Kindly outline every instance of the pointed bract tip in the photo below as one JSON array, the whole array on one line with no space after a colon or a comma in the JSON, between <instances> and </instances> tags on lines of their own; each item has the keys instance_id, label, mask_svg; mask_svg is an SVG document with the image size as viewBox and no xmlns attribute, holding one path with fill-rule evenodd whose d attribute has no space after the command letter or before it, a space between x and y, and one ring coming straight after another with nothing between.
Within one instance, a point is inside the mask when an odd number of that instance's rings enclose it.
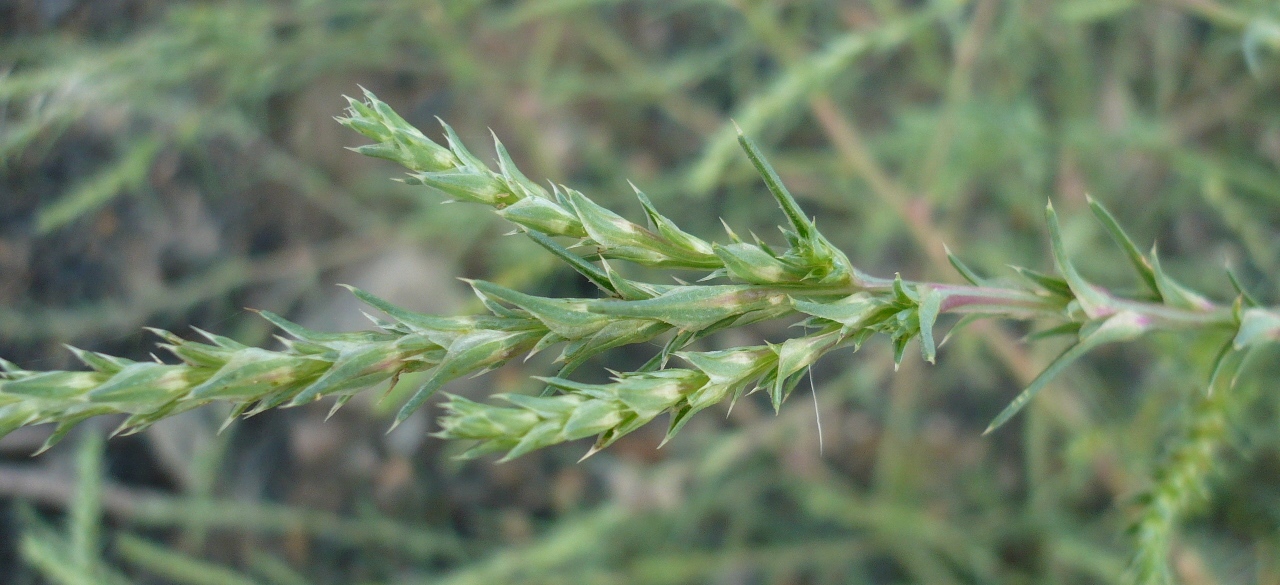
<instances>
[{"instance_id":1,"label":"pointed bract tip","mask_svg":"<svg viewBox=\"0 0 1280 585\"><path fill-rule=\"evenodd\" d=\"M640 194L642 193L640 189L629 179L627 179L627 182L631 187L636 194Z\"/></svg>"},{"instance_id":2,"label":"pointed bract tip","mask_svg":"<svg viewBox=\"0 0 1280 585\"><path fill-rule=\"evenodd\" d=\"M1087 192L1085 194L1086 202L1091 205L1092 205L1096 204L1096 200L1092 197L1092 195Z\"/></svg>"},{"instance_id":3,"label":"pointed bract tip","mask_svg":"<svg viewBox=\"0 0 1280 585\"><path fill-rule=\"evenodd\" d=\"M597 453L601 451L601 449L593 445L576 463L581 463L590 457Z\"/></svg>"},{"instance_id":4,"label":"pointed bract tip","mask_svg":"<svg viewBox=\"0 0 1280 585\"><path fill-rule=\"evenodd\" d=\"M739 136L743 136L744 132L740 126L735 120L731 118L730 120L736 131Z\"/></svg>"}]
</instances>

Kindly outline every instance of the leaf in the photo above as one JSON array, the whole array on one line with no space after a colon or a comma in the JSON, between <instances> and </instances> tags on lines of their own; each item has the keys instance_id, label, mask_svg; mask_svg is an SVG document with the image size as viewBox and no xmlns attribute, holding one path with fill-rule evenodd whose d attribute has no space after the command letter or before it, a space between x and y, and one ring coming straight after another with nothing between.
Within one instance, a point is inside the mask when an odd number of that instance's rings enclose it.
<instances>
[{"instance_id":1,"label":"leaf","mask_svg":"<svg viewBox=\"0 0 1280 585\"><path fill-rule=\"evenodd\" d=\"M1245 288L1232 268L1229 265L1226 270L1229 281L1234 289L1248 307L1255 307L1262 306L1260 302Z\"/></svg>"},{"instance_id":2,"label":"leaf","mask_svg":"<svg viewBox=\"0 0 1280 585\"><path fill-rule=\"evenodd\" d=\"M713 249L715 254L723 263L729 277L739 281L754 284L768 284L798 281L804 274L794 274L788 265L759 246L743 243L733 243L726 245L714 244Z\"/></svg>"},{"instance_id":3,"label":"leaf","mask_svg":"<svg viewBox=\"0 0 1280 585\"><path fill-rule=\"evenodd\" d=\"M646 195L637 187L633 184L629 183L633 189L656 233L669 242L687 251L700 256L706 256L714 253L711 244L699 238L693 236L682 230L669 219L658 212L656 208Z\"/></svg>"},{"instance_id":4,"label":"leaf","mask_svg":"<svg viewBox=\"0 0 1280 585\"><path fill-rule=\"evenodd\" d=\"M96 402L115 402L149 404L163 402L176 397L175 393L182 392L205 381L214 372L207 370L194 370L188 366L170 365L153 362L138 362L124 368L109 379L86 394L87 399Z\"/></svg>"},{"instance_id":5,"label":"leaf","mask_svg":"<svg viewBox=\"0 0 1280 585\"><path fill-rule=\"evenodd\" d=\"M457 158L461 162L461 166L480 171L488 172L487 165L480 159L467 150L463 142L458 136L451 126L438 118L437 119L444 129L449 149Z\"/></svg>"},{"instance_id":6,"label":"leaf","mask_svg":"<svg viewBox=\"0 0 1280 585\"><path fill-rule=\"evenodd\" d=\"M1149 328L1148 318L1132 311L1123 311L1108 318L1099 325L1088 331L1082 330L1080 340L1056 358L992 421L983 434L987 434L997 429L1018 413L1022 408L1060 372L1077 359L1099 346L1109 343L1127 341L1137 338Z\"/></svg>"},{"instance_id":7,"label":"leaf","mask_svg":"<svg viewBox=\"0 0 1280 585\"><path fill-rule=\"evenodd\" d=\"M189 396L197 401L218 398L248 399L256 397L270 390L292 384L319 374L329 366L327 362L303 356L298 356L254 348L247 348L238 352L221 368L207 380L190 390Z\"/></svg>"},{"instance_id":8,"label":"leaf","mask_svg":"<svg viewBox=\"0 0 1280 585\"><path fill-rule=\"evenodd\" d=\"M484 174L460 171L446 171L444 172L427 172L411 174L408 183L429 186L457 199L491 205L499 205L508 206L516 202L516 198L501 181L485 172Z\"/></svg>"},{"instance_id":9,"label":"leaf","mask_svg":"<svg viewBox=\"0 0 1280 585\"><path fill-rule=\"evenodd\" d=\"M976 286L988 286L987 280L980 277L966 265L944 244L944 250L949 262L958 273L968 282Z\"/></svg>"},{"instance_id":10,"label":"leaf","mask_svg":"<svg viewBox=\"0 0 1280 585\"><path fill-rule=\"evenodd\" d=\"M109 378L107 375L95 372L52 371L36 373L16 380L0 380L0 393L16 395L52 401L74 399L96 387Z\"/></svg>"},{"instance_id":11,"label":"leaf","mask_svg":"<svg viewBox=\"0 0 1280 585\"><path fill-rule=\"evenodd\" d=\"M681 247L597 204L575 190L565 189L565 195L591 239L603 247L602 253L608 257L622 259L652 266L664 266L697 269L715 269L721 267L721 262L708 248L706 252Z\"/></svg>"},{"instance_id":12,"label":"leaf","mask_svg":"<svg viewBox=\"0 0 1280 585\"><path fill-rule=\"evenodd\" d=\"M1074 296L1071 289L1064 279L1046 274L1030 269L1013 265L1008 266L1019 276L1053 294L1069 299Z\"/></svg>"},{"instance_id":13,"label":"leaf","mask_svg":"<svg viewBox=\"0 0 1280 585\"><path fill-rule=\"evenodd\" d=\"M495 149L498 157L499 169L508 182L523 190L527 197L549 200L550 194L540 185L532 181L521 172L514 163L508 151L491 129L491 135L494 141Z\"/></svg>"},{"instance_id":14,"label":"leaf","mask_svg":"<svg viewBox=\"0 0 1280 585\"><path fill-rule=\"evenodd\" d=\"M687 331L698 331L729 317L786 303L786 295L746 285L713 285L711 286L683 287L672 290L652 299L633 301L600 301L591 305L590 310L599 314L659 320Z\"/></svg>"},{"instance_id":15,"label":"leaf","mask_svg":"<svg viewBox=\"0 0 1280 585\"><path fill-rule=\"evenodd\" d=\"M875 313L886 306L884 302L865 292L860 292L829 303L823 303L793 299L792 304L797 310L803 313L842 324L848 330L859 328Z\"/></svg>"},{"instance_id":16,"label":"leaf","mask_svg":"<svg viewBox=\"0 0 1280 585\"><path fill-rule=\"evenodd\" d=\"M1059 222L1051 202L1046 207L1045 213L1050 234L1051 246L1056 266L1083 310L1091 318L1098 318L1104 315L1110 302L1108 297L1082 278L1070 260L1063 243Z\"/></svg>"},{"instance_id":17,"label":"leaf","mask_svg":"<svg viewBox=\"0 0 1280 585\"><path fill-rule=\"evenodd\" d=\"M1233 347L1238 350L1261 343L1280 340L1280 315L1274 311L1263 308L1251 308L1243 310L1237 334L1233 340ZM5 388L1 384L0 389Z\"/></svg>"},{"instance_id":18,"label":"leaf","mask_svg":"<svg viewBox=\"0 0 1280 585\"><path fill-rule=\"evenodd\" d=\"M1081 328L1081 324L1077 322L1068 322L1050 328L1030 333L1023 338L1027 342L1040 340L1053 337L1065 335L1074 335L1078 336Z\"/></svg>"},{"instance_id":19,"label":"leaf","mask_svg":"<svg viewBox=\"0 0 1280 585\"><path fill-rule=\"evenodd\" d=\"M838 330L817 335L790 339L777 346L777 374L770 395L775 412L779 412L782 401L785 397L784 387L788 378L802 372L844 338Z\"/></svg>"},{"instance_id":20,"label":"leaf","mask_svg":"<svg viewBox=\"0 0 1280 585\"><path fill-rule=\"evenodd\" d=\"M85 351L70 345L63 345L70 351L83 363L98 372L109 374L115 374L135 361L127 359L108 355L96 352ZM8 371L8 367L3 368Z\"/></svg>"},{"instance_id":21,"label":"leaf","mask_svg":"<svg viewBox=\"0 0 1280 585\"><path fill-rule=\"evenodd\" d=\"M1147 288L1160 299L1164 298L1156 280L1156 271L1151 262L1141 252L1113 215L1098 201L1086 193L1086 198L1093 213L1104 226L1112 238L1121 248Z\"/></svg>"},{"instance_id":22,"label":"leaf","mask_svg":"<svg viewBox=\"0 0 1280 585\"><path fill-rule=\"evenodd\" d=\"M754 142L738 128L738 141L753 165L764 181L768 189L777 201L798 236L806 240L813 238L815 234L815 228L793 197L786 188L773 168L764 157Z\"/></svg>"},{"instance_id":23,"label":"leaf","mask_svg":"<svg viewBox=\"0 0 1280 585\"><path fill-rule=\"evenodd\" d=\"M428 398L446 383L466 374L497 366L533 346L543 335L537 331L505 331L479 330L462 335L448 348L448 352L427 381L422 384L398 411L390 432L405 420Z\"/></svg>"},{"instance_id":24,"label":"leaf","mask_svg":"<svg viewBox=\"0 0 1280 585\"><path fill-rule=\"evenodd\" d=\"M931 364L935 363L936 357L936 347L933 334L933 328L940 312L944 295L935 288L925 285L917 285L917 291L920 297L918 308L918 318L922 352L923 358Z\"/></svg>"},{"instance_id":25,"label":"leaf","mask_svg":"<svg viewBox=\"0 0 1280 585\"><path fill-rule=\"evenodd\" d=\"M516 306L527 311L552 331L567 339L579 339L595 334L609 323L608 317L590 311L589 307L595 302L585 299L557 299L534 296L515 291L490 282L479 280L468 280L467 282L476 290L488 296Z\"/></svg>"},{"instance_id":26,"label":"leaf","mask_svg":"<svg viewBox=\"0 0 1280 585\"><path fill-rule=\"evenodd\" d=\"M526 197L508 206L495 210L498 215L529 230L527 234L549 235L579 238L587 237L587 233L576 215L550 200L538 197Z\"/></svg>"},{"instance_id":27,"label":"leaf","mask_svg":"<svg viewBox=\"0 0 1280 585\"><path fill-rule=\"evenodd\" d=\"M763 367L775 362L776 354L763 345L707 352L675 352L674 355L688 362L708 377L710 385L733 385L756 376Z\"/></svg>"},{"instance_id":28,"label":"leaf","mask_svg":"<svg viewBox=\"0 0 1280 585\"><path fill-rule=\"evenodd\" d=\"M326 395L357 387L369 386L393 376L405 355L382 344L368 344L345 348L327 371L295 396L288 405L295 406L307 403ZM352 382L359 382L358 386Z\"/></svg>"},{"instance_id":29,"label":"leaf","mask_svg":"<svg viewBox=\"0 0 1280 585\"><path fill-rule=\"evenodd\" d=\"M1157 250L1154 246L1151 253L1151 258L1154 269L1155 282L1161 297L1167 305L1193 310L1210 310L1214 307L1213 303L1202 296L1189 290L1169 277L1160 264Z\"/></svg>"},{"instance_id":30,"label":"leaf","mask_svg":"<svg viewBox=\"0 0 1280 585\"><path fill-rule=\"evenodd\" d=\"M1211 396L1218 387L1220 383L1224 386L1224 390L1229 389L1235 385L1237 376L1247 354L1249 348L1242 350L1236 348L1232 340L1227 340L1216 355L1212 367L1207 387L1207 391Z\"/></svg>"},{"instance_id":31,"label":"leaf","mask_svg":"<svg viewBox=\"0 0 1280 585\"><path fill-rule=\"evenodd\" d=\"M615 270L608 262L604 261L602 265L607 277L619 296L624 300L642 300L656 297L674 287L667 285L658 285L628 280Z\"/></svg>"},{"instance_id":32,"label":"leaf","mask_svg":"<svg viewBox=\"0 0 1280 585\"><path fill-rule=\"evenodd\" d=\"M471 319L463 317L448 318L409 311L365 291L349 285L338 284L342 287L347 289L362 302L375 308L407 326L414 331L442 341L441 346L446 346L459 335L476 329L476 323Z\"/></svg>"}]
</instances>

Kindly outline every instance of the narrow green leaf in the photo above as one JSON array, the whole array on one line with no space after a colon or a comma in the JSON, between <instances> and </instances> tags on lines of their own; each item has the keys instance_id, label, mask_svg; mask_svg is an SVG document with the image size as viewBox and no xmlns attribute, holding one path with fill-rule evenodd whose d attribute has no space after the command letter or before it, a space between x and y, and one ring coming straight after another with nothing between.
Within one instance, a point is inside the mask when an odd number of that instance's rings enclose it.
<instances>
[{"instance_id":1,"label":"narrow green leaf","mask_svg":"<svg viewBox=\"0 0 1280 585\"><path fill-rule=\"evenodd\" d=\"M1046 274L1030 269L1014 265L1008 265L1019 276L1050 293L1069 299L1074 296L1070 287L1062 278Z\"/></svg>"},{"instance_id":2,"label":"narrow green leaf","mask_svg":"<svg viewBox=\"0 0 1280 585\"><path fill-rule=\"evenodd\" d=\"M508 189L501 181L485 172L484 174L458 171L446 171L444 172L427 172L411 174L407 182L429 186L458 199L493 206L508 206L518 202L517 196Z\"/></svg>"},{"instance_id":3,"label":"narrow green leaf","mask_svg":"<svg viewBox=\"0 0 1280 585\"><path fill-rule=\"evenodd\" d=\"M797 311L820 318L840 323L847 329L854 329L862 326L870 316L885 306L884 302L865 292L860 292L829 303L823 303L793 299L792 304Z\"/></svg>"},{"instance_id":4,"label":"narrow green leaf","mask_svg":"<svg viewBox=\"0 0 1280 585\"><path fill-rule=\"evenodd\" d=\"M214 372L210 370L195 370L185 365L170 365L153 362L139 362L130 365L115 374L109 379L87 393L86 397L91 401L100 402L152 404L169 400L204 382Z\"/></svg>"},{"instance_id":5,"label":"narrow green leaf","mask_svg":"<svg viewBox=\"0 0 1280 585\"><path fill-rule=\"evenodd\" d=\"M446 383L464 375L496 367L532 347L544 335L538 331L502 331L480 330L463 335L448 348L448 352L429 379L419 387L400 409L390 430L394 429L405 420L433 394Z\"/></svg>"},{"instance_id":6,"label":"narrow green leaf","mask_svg":"<svg viewBox=\"0 0 1280 585\"><path fill-rule=\"evenodd\" d=\"M509 183L524 191L524 195L549 201L550 195L542 186L532 181L522 173L514 163L508 151L498 138L496 134L491 130L498 159L500 171Z\"/></svg>"},{"instance_id":7,"label":"narrow green leaf","mask_svg":"<svg viewBox=\"0 0 1280 585\"><path fill-rule=\"evenodd\" d=\"M1081 324L1077 322L1068 322L1052 327L1030 333L1023 338L1024 341L1029 342L1065 335L1074 335L1078 336L1081 328Z\"/></svg>"},{"instance_id":8,"label":"narrow green leaf","mask_svg":"<svg viewBox=\"0 0 1280 585\"><path fill-rule=\"evenodd\" d=\"M695 255L702 256L713 254L712 245L701 239L684 232L669 219L658 212L656 208L646 195L635 185L629 183L642 206L655 232L669 242Z\"/></svg>"},{"instance_id":9,"label":"narrow green leaf","mask_svg":"<svg viewBox=\"0 0 1280 585\"><path fill-rule=\"evenodd\" d=\"M1214 304L1202 296L1191 291L1171 278L1161 267L1157 249L1153 246L1151 257L1156 285L1163 301L1168 305L1192 310L1204 310L1213 308Z\"/></svg>"},{"instance_id":10,"label":"narrow green leaf","mask_svg":"<svg viewBox=\"0 0 1280 585\"><path fill-rule=\"evenodd\" d=\"M1081 339L1056 358L992 421L983 434L987 434L997 429L1018 413L1023 407L1059 373L1077 359L1099 346L1109 343L1127 341L1137 338L1149 328L1148 318L1140 314L1129 311L1123 311L1108 318L1089 332L1082 331Z\"/></svg>"},{"instance_id":11,"label":"narrow green leaf","mask_svg":"<svg viewBox=\"0 0 1280 585\"><path fill-rule=\"evenodd\" d=\"M450 125L438 118L437 119L445 131L447 143L449 148L462 164L462 166L478 171L488 172L487 165L480 159L467 150L464 144Z\"/></svg>"},{"instance_id":12,"label":"narrow green leaf","mask_svg":"<svg viewBox=\"0 0 1280 585\"><path fill-rule=\"evenodd\" d=\"M1112 238L1122 249L1133 267L1149 290L1159 298L1164 299L1156 280L1156 272L1151 262L1141 252L1113 215L1098 201L1086 193L1086 198L1091 209L1096 217L1104 226Z\"/></svg>"},{"instance_id":13,"label":"narrow green leaf","mask_svg":"<svg viewBox=\"0 0 1280 585\"><path fill-rule=\"evenodd\" d=\"M777 373L770 396L776 413L780 408L781 402L785 397L784 386L788 378L804 371L844 338L838 330L816 335L789 339L776 347L777 359Z\"/></svg>"},{"instance_id":14,"label":"narrow green leaf","mask_svg":"<svg viewBox=\"0 0 1280 585\"><path fill-rule=\"evenodd\" d=\"M753 165L764 181L767 187L779 204L798 236L806 240L812 238L815 233L814 227L796 201L783 184L776 172L764 157L752 139L745 135L739 127L738 132L738 141Z\"/></svg>"},{"instance_id":15,"label":"narrow green leaf","mask_svg":"<svg viewBox=\"0 0 1280 585\"><path fill-rule=\"evenodd\" d=\"M1261 306L1260 302L1245 288L1232 268L1229 265L1226 269L1227 276L1231 284L1243 301L1249 307L1256 307Z\"/></svg>"},{"instance_id":16,"label":"narrow green leaf","mask_svg":"<svg viewBox=\"0 0 1280 585\"><path fill-rule=\"evenodd\" d=\"M737 281L755 284L769 284L795 282L804 277L803 273L796 273L785 263L759 246L743 243L734 243L723 245L713 244L714 253L723 263L728 276Z\"/></svg>"},{"instance_id":17,"label":"narrow green leaf","mask_svg":"<svg viewBox=\"0 0 1280 585\"><path fill-rule=\"evenodd\" d=\"M944 244L944 250L950 263L957 272L968 282L976 286L988 286L987 280L980 277L971 269L966 265Z\"/></svg>"},{"instance_id":18,"label":"narrow green leaf","mask_svg":"<svg viewBox=\"0 0 1280 585\"><path fill-rule=\"evenodd\" d=\"M1062 239L1060 227L1056 213L1051 202L1046 207L1045 215L1050 234L1051 246L1056 266L1082 308L1089 317L1098 318L1105 314L1110 301L1108 297L1082 278L1069 258Z\"/></svg>"},{"instance_id":19,"label":"narrow green leaf","mask_svg":"<svg viewBox=\"0 0 1280 585\"><path fill-rule=\"evenodd\" d=\"M329 364L325 361L253 348L247 348L240 351L209 379L190 390L190 397L197 400L204 400L216 398L233 398L246 399L256 397L268 391L304 380L320 374Z\"/></svg>"},{"instance_id":20,"label":"narrow green leaf","mask_svg":"<svg viewBox=\"0 0 1280 585\"><path fill-rule=\"evenodd\" d=\"M773 292L746 285L713 285L694 287L684 287L672 290L652 299L633 301L600 301L592 304L589 310L600 314L658 320L687 331L699 331L729 317L784 304L787 297L781 293Z\"/></svg>"},{"instance_id":21,"label":"narrow green leaf","mask_svg":"<svg viewBox=\"0 0 1280 585\"><path fill-rule=\"evenodd\" d=\"M934 288L926 285L917 285L916 289L920 297L918 309L919 315L918 319L921 341L922 357L932 365L936 360L936 347L933 333L933 329L940 311L944 295Z\"/></svg>"},{"instance_id":22,"label":"narrow green leaf","mask_svg":"<svg viewBox=\"0 0 1280 585\"><path fill-rule=\"evenodd\" d=\"M1216 354L1211 371L1206 391L1211 395L1221 383L1224 389L1229 389L1234 386L1239 369L1244 360L1247 350L1238 350L1234 345L1233 340L1228 339Z\"/></svg>"},{"instance_id":23,"label":"narrow green leaf","mask_svg":"<svg viewBox=\"0 0 1280 585\"><path fill-rule=\"evenodd\" d=\"M587 299L570 299L548 298L529 295L486 281L477 280L468 282L472 287L486 295L516 306L527 311L540 321L549 329L567 339L578 339L595 334L608 324L609 320L606 316L588 311L594 301Z\"/></svg>"},{"instance_id":24,"label":"narrow green leaf","mask_svg":"<svg viewBox=\"0 0 1280 585\"><path fill-rule=\"evenodd\" d=\"M100 432L90 432L84 434L76 456L77 477L75 495L71 505L69 527L71 561L88 574L92 566L100 562L101 552L103 460L105 442Z\"/></svg>"},{"instance_id":25,"label":"narrow green leaf","mask_svg":"<svg viewBox=\"0 0 1280 585\"><path fill-rule=\"evenodd\" d=\"M581 238L587 237L588 234L575 214L551 200L538 197L526 197L510 205L496 210L496 213L509 221L526 228L528 234L548 235Z\"/></svg>"},{"instance_id":26,"label":"narrow green leaf","mask_svg":"<svg viewBox=\"0 0 1280 585\"><path fill-rule=\"evenodd\" d=\"M1263 308L1250 308L1243 311L1241 316L1239 329L1233 341L1234 348L1240 350L1250 346L1262 343L1280 340L1280 315L1276 311ZM0 389L5 389L4 385L0 382Z\"/></svg>"},{"instance_id":27,"label":"narrow green leaf","mask_svg":"<svg viewBox=\"0 0 1280 585\"><path fill-rule=\"evenodd\" d=\"M568 264L576 271L604 291L611 294L619 294L618 288L607 273L579 256L570 251L542 233L535 231L527 231L526 234L530 239Z\"/></svg>"},{"instance_id":28,"label":"narrow green leaf","mask_svg":"<svg viewBox=\"0 0 1280 585\"><path fill-rule=\"evenodd\" d=\"M350 389L354 386L353 382L359 382L359 387L366 387L393 376L405 355L380 344L368 344L345 348L341 351L331 367L321 376L293 397L290 406L305 404L323 396Z\"/></svg>"}]
</instances>

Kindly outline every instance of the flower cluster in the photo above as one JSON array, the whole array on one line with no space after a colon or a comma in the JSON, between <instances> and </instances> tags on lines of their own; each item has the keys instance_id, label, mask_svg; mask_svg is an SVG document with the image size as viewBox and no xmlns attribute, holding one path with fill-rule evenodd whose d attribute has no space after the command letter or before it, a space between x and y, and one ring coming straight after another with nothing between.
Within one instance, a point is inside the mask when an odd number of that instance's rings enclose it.
<instances>
[{"instance_id":1,"label":"flower cluster","mask_svg":"<svg viewBox=\"0 0 1280 585\"><path fill-rule=\"evenodd\" d=\"M1084 280L1065 253L1054 209L1045 209L1057 276L1016 267L1012 279L984 279L952 255L952 263L968 284L929 283L873 277L858 269L818 231L749 137L739 141L785 216L786 249L774 249L758 239L746 243L726 226L728 243L711 243L682 231L636 188L648 225L635 224L568 187L544 187L523 176L496 138L497 171L469 152L446 124L446 145L437 144L368 92L337 120L374 142L352 150L405 165L410 183L428 186L454 199L485 204L600 288L599 298L545 298L482 281L468 281L490 313L459 318L410 312L357 289L352 292L388 318L375 318L376 331L337 334L314 332L265 311L262 315L290 336L278 352L252 347L206 332L201 343L156 330L179 363L140 362L74 349L90 371L33 372L0 361L0 436L24 425L57 422L51 445L78 422L98 414L127 413L120 431L135 432L166 416L214 401L233 403L232 418L335 396L335 409L359 391L387 381L394 385L406 372L430 372L396 415L398 424L448 382L556 346L561 367L543 396L503 395L506 407L450 397L438 436L477 442L469 455L505 450L507 458L564 441L596 436L591 454L663 414L670 415L668 439L697 411L757 390L767 391L777 409L813 363L835 347L858 346L878 332L890 338L898 363L916 339L927 362L936 358L935 328L941 314L961 315L952 331L977 318L1035 320L1046 327L1030 337L1069 336L1075 341L992 422L990 431L1010 419L1065 366L1099 345L1132 340L1150 331L1173 329L1221 330L1226 338L1215 367L1229 369L1257 346L1280 339L1280 311L1260 305L1242 288L1232 305L1217 305L1168 277L1154 252L1144 255L1101 204L1091 200L1090 207L1127 256L1147 291L1123 297ZM686 351L692 342L718 331L783 317L799 321L806 334L778 343L709 352ZM606 384L584 384L568 377L588 359L609 349L661 339L661 349L638 371L618 373ZM704 272L698 283L656 284L623 278L610 261ZM667 367L672 356L689 364L688 368Z\"/></svg>"}]
</instances>

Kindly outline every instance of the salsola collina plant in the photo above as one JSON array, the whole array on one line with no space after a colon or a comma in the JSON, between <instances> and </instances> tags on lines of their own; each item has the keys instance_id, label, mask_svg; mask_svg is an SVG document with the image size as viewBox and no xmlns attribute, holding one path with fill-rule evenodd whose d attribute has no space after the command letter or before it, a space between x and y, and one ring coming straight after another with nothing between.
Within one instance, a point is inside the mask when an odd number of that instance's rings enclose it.
<instances>
[{"instance_id":1,"label":"salsola collina plant","mask_svg":"<svg viewBox=\"0 0 1280 585\"><path fill-rule=\"evenodd\" d=\"M1280 310L1262 306L1240 287L1231 305L1217 304L1178 283L1162 270L1156 253L1144 254L1100 203L1090 200L1091 209L1128 257L1144 288L1125 296L1086 282L1066 254L1053 207L1045 210L1057 276L1017 267L1011 279L983 279L954 256L949 256L966 285L874 277L853 266L804 213L750 138L740 135L740 144L787 218L785 249L740 237L726 225L727 243L709 242L683 231L636 189L648 221L647 228L617 215L571 188L541 185L523 176L496 138L497 170L468 151L446 123L447 146L435 143L367 91L338 121L374 141L354 151L397 162L409 170L407 182L433 187L454 199L485 204L600 288L599 298L543 298L482 281L468 281L489 312L471 316L438 316L409 312L356 288L352 293L386 317L373 317L377 330L354 333L314 332L263 310L262 315L289 336L280 350L257 349L201 330L204 341L190 341L167 331L153 330L178 362L136 361L72 348L89 371L31 371L0 361L0 436L28 424L57 423L46 449L87 417L126 413L119 432L136 432L167 416L218 400L235 405L228 420L333 396L335 410L360 391L411 372L430 372L396 415L397 425L449 381L555 347L562 367L541 396L503 395L504 405L484 404L451 395L437 435L475 442L466 456L502 451L508 459L552 444L595 436L591 454L663 414L669 414L668 440L698 410L757 391L766 391L776 410L817 360L837 348L860 345L878 332L890 338L898 363L916 339L924 359L933 363L939 343L934 331L941 315L959 315L952 331L980 317L1033 321L1043 326L1031 339L1067 335L1073 343L991 422L989 431L1005 423L1069 363L1102 344L1133 340L1151 331L1188 329L1220 334L1224 340L1209 385L1227 391L1247 353L1264 342L1280 339ZM776 343L714 351L687 351L690 343L721 330L773 319L797 319L805 334ZM591 384L571 380L573 370L602 351L661 338L660 349L644 367L614 375L609 383ZM613 265L621 262L689 271L698 281L663 284L627 279Z\"/></svg>"}]
</instances>

